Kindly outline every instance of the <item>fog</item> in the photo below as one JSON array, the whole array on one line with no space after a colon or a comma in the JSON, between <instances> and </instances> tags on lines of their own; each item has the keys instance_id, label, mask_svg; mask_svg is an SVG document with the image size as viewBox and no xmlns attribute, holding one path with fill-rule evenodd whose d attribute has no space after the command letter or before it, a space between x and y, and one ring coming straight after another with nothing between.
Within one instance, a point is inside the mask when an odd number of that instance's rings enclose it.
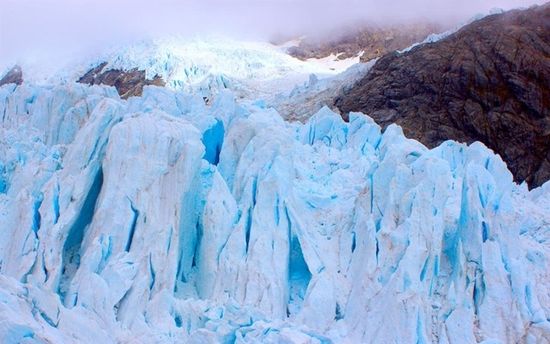
<instances>
[{"instance_id":1,"label":"fog","mask_svg":"<svg viewBox=\"0 0 550 344\"><path fill-rule=\"evenodd\" d=\"M177 1L161 0L150 1L140 0L0 0L0 67L23 59L53 60L69 60L76 54L91 53L109 46L126 43L133 40L168 35L223 34L239 38L266 40L275 36L320 35L343 26L361 22L386 23L427 20L453 25L478 13L486 12L493 8L511 9L545 2L534 0L363 0L302 0L247 0L204 1L192 0Z\"/></svg>"}]
</instances>

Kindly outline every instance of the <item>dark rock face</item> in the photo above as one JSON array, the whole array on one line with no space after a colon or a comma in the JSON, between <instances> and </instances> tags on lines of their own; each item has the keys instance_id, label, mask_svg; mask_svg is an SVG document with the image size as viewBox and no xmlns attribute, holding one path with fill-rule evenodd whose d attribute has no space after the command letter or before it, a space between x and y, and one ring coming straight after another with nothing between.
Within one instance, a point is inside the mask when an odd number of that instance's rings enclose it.
<instances>
[{"instance_id":1,"label":"dark rock face","mask_svg":"<svg viewBox=\"0 0 550 344\"><path fill-rule=\"evenodd\" d=\"M383 127L396 122L403 127L405 134L422 142L429 147L433 147L448 139L466 142L480 141L498 153L507 163L517 182L525 181L532 187L538 186L550 179L550 2L546 5L489 16L465 27L442 41L417 47L402 55L392 53L380 59L366 77L336 99L335 104L343 114L353 111L361 111L372 117Z\"/></svg>"},{"instance_id":2,"label":"dark rock face","mask_svg":"<svg viewBox=\"0 0 550 344\"><path fill-rule=\"evenodd\" d=\"M7 84L13 83L17 85L21 85L23 81L23 76L21 67L17 65L16 65L6 73L0 80L0 86Z\"/></svg>"},{"instance_id":3,"label":"dark rock face","mask_svg":"<svg viewBox=\"0 0 550 344\"><path fill-rule=\"evenodd\" d=\"M91 85L96 85L100 84L114 86L121 97L121 98L126 99L131 96L141 96L143 91L143 87L147 85L165 86L165 83L160 76L156 76L151 80L146 78L145 71L136 68L126 71L115 69L104 70L107 64L108 63L105 62L90 70L77 81L80 83L85 83Z\"/></svg>"},{"instance_id":4,"label":"dark rock face","mask_svg":"<svg viewBox=\"0 0 550 344\"><path fill-rule=\"evenodd\" d=\"M368 26L341 34L335 34L331 37L320 40L318 39L307 39L301 42L299 46L289 48L288 52L290 55L303 60L310 58L323 58L332 54L337 55L342 59L355 57L362 51L361 61L367 61L382 56L392 51L403 49L408 47L414 43L422 41L431 33L443 31L439 25L431 23L415 23L413 24L406 24L399 26Z\"/></svg>"}]
</instances>

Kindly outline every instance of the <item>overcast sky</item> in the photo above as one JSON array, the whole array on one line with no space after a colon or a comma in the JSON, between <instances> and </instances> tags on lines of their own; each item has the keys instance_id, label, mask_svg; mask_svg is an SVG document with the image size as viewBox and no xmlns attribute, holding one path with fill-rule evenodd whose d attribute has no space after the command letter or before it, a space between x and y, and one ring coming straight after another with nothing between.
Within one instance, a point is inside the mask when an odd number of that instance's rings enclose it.
<instances>
[{"instance_id":1,"label":"overcast sky","mask_svg":"<svg viewBox=\"0 0 550 344\"><path fill-rule=\"evenodd\" d=\"M22 58L49 59L69 59L73 54L88 53L104 47L143 38L173 34L190 35L204 33L219 33L249 39L266 39L278 34L321 33L359 20L384 22L428 19L451 23L455 23L496 7L505 9L528 6L545 0L313 0L156 0L0 0L0 65Z\"/></svg>"}]
</instances>

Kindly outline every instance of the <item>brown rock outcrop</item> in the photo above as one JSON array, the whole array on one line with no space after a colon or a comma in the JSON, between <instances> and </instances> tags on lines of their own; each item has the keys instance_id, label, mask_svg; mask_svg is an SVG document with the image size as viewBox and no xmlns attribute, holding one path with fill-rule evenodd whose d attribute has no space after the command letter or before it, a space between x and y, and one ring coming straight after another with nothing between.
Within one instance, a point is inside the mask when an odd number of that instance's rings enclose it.
<instances>
[{"instance_id":1,"label":"brown rock outcrop","mask_svg":"<svg viewBox=\"0 0 550 344\"><path fill-rule=\"evenodd\" d=\"M442 31L439 25L431 23L416 23L414 24L406 24L399 26L367 26L328 38L322 39L306 39L297 46L287 49L290 55L303 60L310 58L323 58L333 54L343 59L357 56L362 51L361 61L365 62L372 59L382 56L392 51L403 49L408 47L417 42L423 41L429 34Z\"/></svg>"},{"instance_id":2,"label":"brown rock outcrop","mask_svg":"<svg viewBox=\"0 0 550 344\"><path fill-rule=\"evenodd\" d=\"M380 59L366 76L353 87L336 99L335 104L343 114L353 111L361 111L372 117L384 127L394 122L403 127L405 134L420 141L429 147L433 147L448 139L466 142L480 141L502 156L518 182L525 181L532 187L538 186L550 179L550 3L525 10L516 10L486 17L470 24L445 39L435 43L419 46L404 54L392 53Z\"/></svg>"},{"instance_id":3,"label":"brown rock outcrop","mask_svg":"<svg viewBox=\"0 0 550 344\"><path fill-rule=\"evenodd\" d=\"M21 67L17 65L16 65L6 73L0 80L0 86L7 84L13 83L17 85L21 85L23 81L23 75Z\"/></svg>"},{"instance_id":4,"label":"brown rock outcrop","mask_svg":"<svg viewBox=\"0 0 550 344\"><path fill-rule=\"evenodd\" d=\"M165 86L165 82L160 76L156 75L152 80L146 78L145 71L136 68L126 71L118 69L110 69L103 71L108 63L104 62L90 70L78 80L79 83L83 83L91 85L96 85L100 84L105 85L114 86L121 97L121 98L126 99L131 96L141 96L143 91L143 87L147 85Z\"/></svg>"}]
</instances>

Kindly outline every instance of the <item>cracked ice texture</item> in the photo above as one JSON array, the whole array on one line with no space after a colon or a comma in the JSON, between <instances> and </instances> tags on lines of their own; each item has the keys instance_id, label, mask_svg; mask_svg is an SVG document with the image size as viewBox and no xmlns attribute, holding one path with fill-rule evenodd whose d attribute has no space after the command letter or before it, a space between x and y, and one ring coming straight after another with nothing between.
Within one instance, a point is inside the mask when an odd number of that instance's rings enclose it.
<instances>
[{"instance_id":1,"label":"cracked ice texture","mask_svg":"<svg viewBox=\"0 0 550 344\"><path fill-rule=\"evenodd\" d=\"M502 160L479 142L468 146L449 141L432 150L404 137L400 128L392 125L384 132L367 116L352 113L349 124L325 107L304 124L284 122L273 109L237 103L229 92L221 92L208 108L200 97L147 86L142 97L122 101L112 88L71 84L52 87L25 85L15 88L10 85L0 88L0 340L7 343L80 342L207 342L376 343L550 342L550 314L549 276L550 184L529 192L524 185L516 185Z\"/></svg>"}]
</instances>

